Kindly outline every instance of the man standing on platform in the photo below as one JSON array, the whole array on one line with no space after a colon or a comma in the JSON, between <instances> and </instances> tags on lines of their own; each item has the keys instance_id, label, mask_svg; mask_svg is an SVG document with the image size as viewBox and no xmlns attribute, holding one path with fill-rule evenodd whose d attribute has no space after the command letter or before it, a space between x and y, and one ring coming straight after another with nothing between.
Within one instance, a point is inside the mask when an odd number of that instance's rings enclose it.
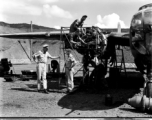
<instances>
[{"instance_id":1,"label":"man standing on platform","mask_svg":"<svg viewBox=\"0 0 152 120\"><path fill-rule=\"evenodd\" d=\"M52 56L48 53L48 49L49 45L48 44L44 44L43 47L44 48L40 51L39 51L33 55L33 58L36 63L37 61L36 71L37 69L37 86L38 92L41 92L41 83L43 83L44 94L45 93L47 93L48 95L47 86L46 72L47 62L48 58L54 59L61 58L58 56L54 57Z\"/></svg>"},{"instance_id":2,"label":"man standing on platform","mask_svg":"<svg viewBox=\"0 0 152 120\"><path fill-rule=\"evenodd\" d=\"M80 34L85 34L85 32L83 28L82 27L84 23L85 19L86 21L87 15L83 15L81 19L79 19L81 20L77 19L70 25L70 31L69 29L70 37L70 42L74 44L79 44L77 43L82 42L84 44L86 44L82 39L80 36ZM79 41L77 42L74 41L74 39L76 38L76 36Z\"/></svg>"}]
</instances>

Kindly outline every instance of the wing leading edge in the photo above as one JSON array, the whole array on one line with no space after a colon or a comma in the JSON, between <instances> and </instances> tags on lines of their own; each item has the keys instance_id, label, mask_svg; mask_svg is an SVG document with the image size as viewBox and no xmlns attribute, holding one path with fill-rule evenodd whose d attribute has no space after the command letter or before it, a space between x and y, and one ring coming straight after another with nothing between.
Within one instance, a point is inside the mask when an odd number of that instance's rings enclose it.
<instances>
[{"instance_id":1,"label":"wing leading edge","mask_svg":"<svg viewBox=\"0 0 152 120\"><path fill-rule=\"evenodd\" d=\"M0 34L0 37L3 37L13 39L49 39L47 40L51 39L49 40L53 39L57 39L59 40L61 35L61 31L52 31L50 32L37 32L21 33L5 34ZM127 33L110 33L107 38L108 38L108 42L110 42L112 44L124 46L130 46L129 39L129 34ZM68 35L69 33L69 31L62 31L62 35Z\"/></svg>"},{"instance_id":2,"label":"wing leading edge","mask_svg":"<svg viewBox=\"0 0 152 120\"><path fill-rule=\"evenodd\" d=\"M6 34L0 34L0 37L2 37L14 39L47 39L56 38L60 38L61 32L62 31L53 31L49 32L34 32L24 33L20 33ZM70 32L68 31L63 31L62 34L67 34Z\"/></svg>"}]
</instances>

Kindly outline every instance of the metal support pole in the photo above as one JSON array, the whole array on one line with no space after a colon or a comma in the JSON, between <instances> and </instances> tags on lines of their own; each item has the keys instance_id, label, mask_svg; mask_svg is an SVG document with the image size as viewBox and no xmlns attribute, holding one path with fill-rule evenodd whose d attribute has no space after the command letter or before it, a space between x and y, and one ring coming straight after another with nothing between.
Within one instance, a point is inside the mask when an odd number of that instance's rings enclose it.
<instances>
[{"instance_id":1,"label":"metal support pole","mask_svg":"<svg viewBox=\"0 0 152 120\"><path fill-rule=\"evenodd\" d=\"M121 49L122 53L122 58L121 63L121 67L122 69L122 64L124 64L124 68L126 78L127 77L126 66L125 65L124 54L123 49Z\"/></svg>"},{"instance_id":2,"label":"metal support pole","mask_svg":"<svg viewBox=\"0 0 152 120\"><path fill-rule=\"evenodd\" d=\"M32 61L32 39L29 40L30 44L30 58ZM33 32L32 20L31 23L31 32Z\"/></svg>"}]
</instances>

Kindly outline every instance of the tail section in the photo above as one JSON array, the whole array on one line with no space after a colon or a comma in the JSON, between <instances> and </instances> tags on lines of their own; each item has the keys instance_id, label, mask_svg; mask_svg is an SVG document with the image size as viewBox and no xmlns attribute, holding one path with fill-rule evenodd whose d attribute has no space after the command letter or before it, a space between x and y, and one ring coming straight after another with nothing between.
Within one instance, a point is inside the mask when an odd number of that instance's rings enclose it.
<instances>
[{"instance_id":1,"label":"tail section","mask_svg":"<svg viewBox=\"0 0 152 120\"><path fill-rule=\"evenodd\" d=\"M118 22L117 31L119 33L121 33L121 27L120 22Z\"/></svg>"}]
</instances>

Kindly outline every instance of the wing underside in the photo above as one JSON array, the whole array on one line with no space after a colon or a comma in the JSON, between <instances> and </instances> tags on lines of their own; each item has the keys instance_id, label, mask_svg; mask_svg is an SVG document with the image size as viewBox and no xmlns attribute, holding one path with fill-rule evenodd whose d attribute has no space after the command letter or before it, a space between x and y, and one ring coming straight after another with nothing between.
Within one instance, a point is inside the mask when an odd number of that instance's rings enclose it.
<instances>
[{"instance_id":1,"label":"wing underside","mask_svg":"<svg viewBox=\"0 0 152 120\"><path fill-rule=\"evenodd\" d=\"M129 39L130 41L129 33L113 33L109 34L108 38L108 42L110 42L112 44L124 46L130 46L130 44Z\"/></svg>"}]
</instances>

